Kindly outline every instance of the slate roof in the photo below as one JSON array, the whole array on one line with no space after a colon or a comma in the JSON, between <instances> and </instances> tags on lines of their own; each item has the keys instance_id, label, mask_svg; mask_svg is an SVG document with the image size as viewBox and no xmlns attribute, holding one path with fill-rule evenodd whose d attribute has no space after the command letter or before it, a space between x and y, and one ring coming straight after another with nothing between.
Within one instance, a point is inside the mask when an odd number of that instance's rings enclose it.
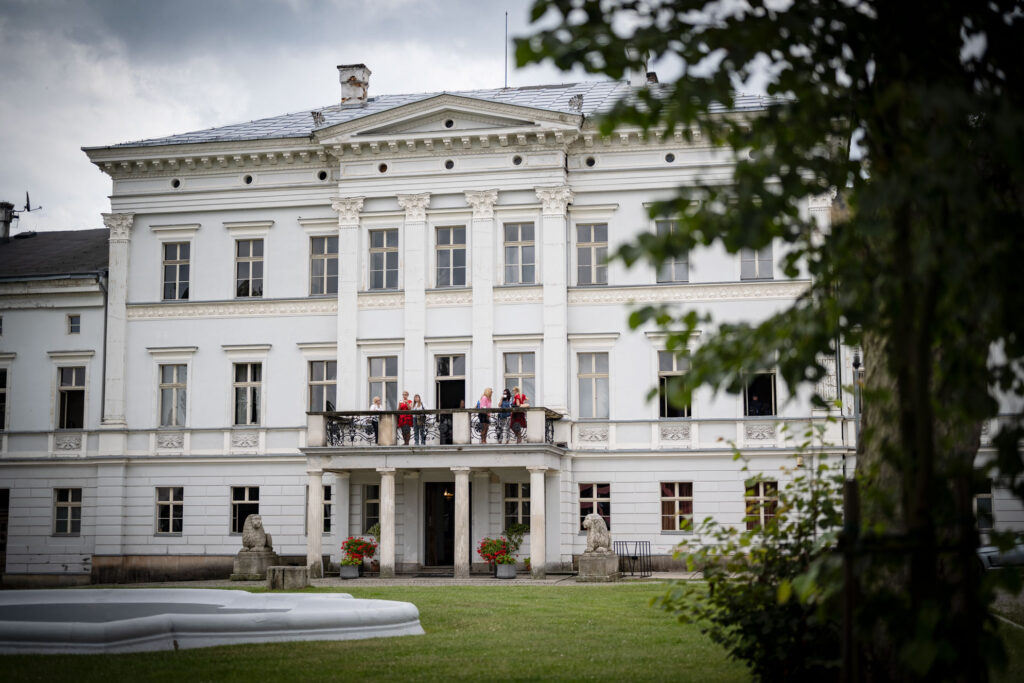
<instances>
[{"instance_id":1,"label":"slate roof","mask_svg":"<svg viewBox=\"0 0 1024 683\"><path fill-rule=\"evenodd\" d=\"M358 104L338 104L246 122L152 139L117 144L112 147L133 147L307 137L317 130L365 117L405 105L445 94L570 114L590 116L608 111L617 100L631 92L631 87L625 81L593 81L578 83L433 93L382 95L368 98L367 102ZM763 109L769 102L768 98L754 95L737 95L733 111ZM582 109L577 111L570 108L569 99L576 95L583 95ZM324 124L315 126L311 114L315 111L322 112Z\"/></svg>"},{"instance_id":2,"label":"slate roof","mask_svg":"<svg viewBox=\"0 0 1024 683\"><path fill-rule=\"evenodd\" d=\"M15 235L8 243L0 243L0 280L17 280L23 278L91 273L107 269L108 262L108 245L109 231L105 229L91 229L93 230L45 231Z\"/></svg>"}]
</instances>

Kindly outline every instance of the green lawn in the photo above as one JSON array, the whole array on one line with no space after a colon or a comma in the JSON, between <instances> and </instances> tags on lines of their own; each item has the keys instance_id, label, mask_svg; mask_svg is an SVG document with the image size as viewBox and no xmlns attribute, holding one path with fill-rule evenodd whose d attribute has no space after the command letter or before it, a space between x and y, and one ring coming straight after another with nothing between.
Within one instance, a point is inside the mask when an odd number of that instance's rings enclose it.
<instances>
[{"instance_id":1,"label":"green lawn","mask_svg":"<svg viewBox=\"0 0 1024 683\"><path fill-rule=\"evenodd\" d=\"M724 652L691 626L681 626L664 613L648 607L649 599L664 589L660 584L644 583L612 586L406 587L344 588L355 597L410 601L418 606L426 636L334 642L306 642L218 647L183 651L122 655L58 656L0 656L0 677L5 681L143 681L252 681L387 680L512 680L543 679L747 681L745 666L728 660Z\"/></svg>"}]
</instances>

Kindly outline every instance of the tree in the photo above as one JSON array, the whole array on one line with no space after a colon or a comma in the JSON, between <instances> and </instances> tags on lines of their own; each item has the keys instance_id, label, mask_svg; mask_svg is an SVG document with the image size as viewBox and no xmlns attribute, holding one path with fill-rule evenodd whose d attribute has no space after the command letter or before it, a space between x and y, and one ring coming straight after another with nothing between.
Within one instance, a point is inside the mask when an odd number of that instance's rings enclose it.
<instances>
[{"instance_id":1,"label":"tree","mask_svg":"<svg viewBox=\"0 0 1024 683\"><path fill-rule=\"evenodd\" d=\"M1024 335L1024 293L1017 271L1024 260L1024 60L1020 59L1024 4L1015 0L951 3L840 0L708 2L700 0L536 0L531 18L548 27L516 43L519 64L549 60L562 69L577 67L619 79L626 69L642 67L641 55L680 60L683 73L672 83L640 89L614 107L600 123L604 134L621 125L701 136L737 151L733 183L687 188L674 200L652 208L652 213L680 215L680 231L661 237L645 235L617 252L629 264L643 257L655 262L719 240L732 252L781 240L790 248L783 267L790 277L805 267L813 282L791 307L757 324L724 324L692 355L691 372L671 393L682 402L698 384L740 392L743 369L770 359L790 389L823 376L818 355L834 352L837 343L862 346L868 371L858 473L865 484L865 527L886 536L894 552L867 562L861 618L869 619L877 606L884 621L870 630L869 663L873 677L976 680L985 675L981 653L991 650L992 624L984 609L986 595L973 561L978 538L971 508L972 478L989 475L1024 496L1024 463L1021 456ZM691 330L712 324L693 313L648 306L631 314L634 326L655 320L681 349ZM824 234L800 209L806 199L830 191L848 207ZM766 78L771 105L757 115L723 115L737 92ZM993 441L998 457L980 474L973 469L982 425L998 416L1001 399L1015 414L1002 417Z\"/></svg>"}]
</instances>

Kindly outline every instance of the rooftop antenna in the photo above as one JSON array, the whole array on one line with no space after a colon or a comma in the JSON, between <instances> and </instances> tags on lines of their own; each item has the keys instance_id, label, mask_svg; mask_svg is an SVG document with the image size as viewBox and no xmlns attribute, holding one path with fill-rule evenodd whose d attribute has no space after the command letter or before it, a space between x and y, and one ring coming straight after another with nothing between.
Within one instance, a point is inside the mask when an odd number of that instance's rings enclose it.
<instances>
[{"instance_id":1,"label":"rooftop antenna","mask_svg":"<svg viewBox=\"0 0 1024 683\"><path fill-rule=\"evenodd\" d=\"M6 243L10 238L10 227L13 220L19 218L19 214L40 210L44 207L40 207L31 208L29 193L26 191L25 206L20 210L15 210L13 204L8 202L0 202L0 240Z\"/></svg>"},{"instance_id":2,"label":"rooftop antenna","mask_svg":"<svg viewBox=\"0 0 1024 683\"><path fill-rule=\"evenodd\" d=\"M506 10L505 15L505 36L504 45L505 69L504 74L505 78L504 83L504 88L508 89L508 51L509 47L508 42L508 13Z\"/></svg>"}]
</instances>

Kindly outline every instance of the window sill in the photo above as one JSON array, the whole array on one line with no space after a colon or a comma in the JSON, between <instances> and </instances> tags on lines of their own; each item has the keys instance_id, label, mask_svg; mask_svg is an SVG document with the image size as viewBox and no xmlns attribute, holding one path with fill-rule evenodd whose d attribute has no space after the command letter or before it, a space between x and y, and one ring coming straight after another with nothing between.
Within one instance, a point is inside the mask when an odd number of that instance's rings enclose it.
<instances>
[{"instance_id":1,"label":"window sill","mask_svg":"<svg viewBox=\"0 0 1024 683\"><path fill-rule=\"evenodd\" d=\"M659 535L666 536L693 536L695 532L691 531L677 531L661 530Z\"/></svg>"},{"instance_id":2,"label":"window sill","mask_svg":"<svg viewBox=\"0 0 1024 683\"><path fill-rule=\"evenodd\" d=\"M184 532L175 532L163 533L157 532L152 535L157 538L176 537L182 537Z\"/></svg>"}]
</instances>

